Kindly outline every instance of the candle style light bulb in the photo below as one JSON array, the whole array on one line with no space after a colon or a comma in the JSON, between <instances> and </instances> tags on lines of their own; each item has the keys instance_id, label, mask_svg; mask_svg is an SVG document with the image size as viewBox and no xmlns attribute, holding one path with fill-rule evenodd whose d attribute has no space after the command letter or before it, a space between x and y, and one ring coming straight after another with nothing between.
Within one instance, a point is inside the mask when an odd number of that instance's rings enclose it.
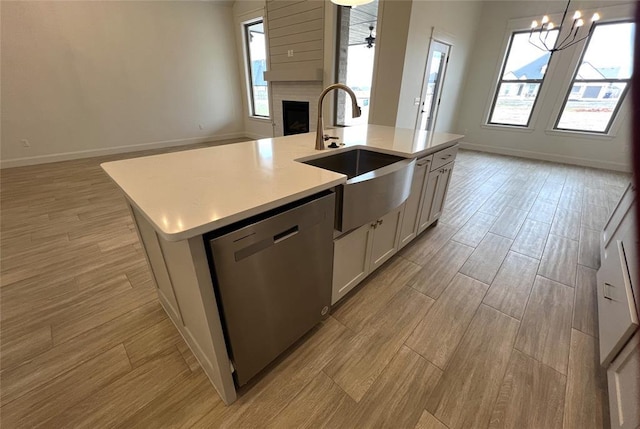
<instances>
[{"instance_id":1,"label":"candle style light bulb","mask_svg":"<svg viewBox=\"0 0 640 429\"><path fill-rule=\"evenodd\" d=\"M547 29L548 31L554 29L555 27L555 25L551 22L547 25Z\"/></svg>"},{"instance_id":2,"label":"candle style light bulb","mask_svg":"<svg viewBox=\"0 0 640 429\"><path fill-rule=\"evenodd\" d=\"M546 15L544 15L541 21L542 24L545 24L549 22L549 17Z\"/></svg>"},{"instance_id":3,"label":"candle style light bulb","mask_svg":"<svg viewBox=\"0 0 640 429\"><path fill-rule=\"evenodd\" d=\"M534 29L538 26L538 23L535 19L533 22L532 20L531 28Z\"/></svg>"},{"instance_id":4,"label":"candle style light bulb","mask_svg":"<svg viewBox=\"0 0 640 429\"><path fill-rule=\"evenodd\" d=\"M581 18L582 15L580 11L576 11L573 16L573 19L576 20L580 18Z\"/></svg>"},{"instance_id":5,"label":"candle style light bulb","mask_svg":"<svg viewBox=\"0 0 640 429\"><path fill-rule=\"evenodd\" d=\"M599 12L598 14L597 12L593 14L592 19L593 22L598 21L600 18Z\"/></svg>"},{"instance_id":6,"label":"candle style light bulb","mask_svg":"<svg viewBox=\"0 0 640 429\"><path fill-rule=\"evenodd\" d=\"M578 19L576 22L576 27L582 27L584 25L584 21L582 19Z\"/></svg>"}]
</instances>

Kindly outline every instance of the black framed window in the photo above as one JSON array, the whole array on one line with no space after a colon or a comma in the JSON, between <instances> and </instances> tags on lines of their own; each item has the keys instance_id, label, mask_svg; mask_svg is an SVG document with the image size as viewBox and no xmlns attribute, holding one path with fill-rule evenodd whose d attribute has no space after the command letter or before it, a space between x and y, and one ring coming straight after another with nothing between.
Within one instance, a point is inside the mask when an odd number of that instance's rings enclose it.
<instances>
[{"instance_id":1,"label":"black framed window","mask_svg":"<svg viewBox=\"0 0 640 429\"><path fill-rule=\"evenodd\" d=\"M529 43L530 31L517 31L512 33L501 70L497 87L492 103L488 121L489 124L525 127L529 126L530 121L547 68L550 58L550 53L543 51ZM558 30L553 30L545 33L545 43L549 46L553 46L558 36Z\"/></svg>"},{"instance_id":2,"label":"black framed window","mask_svg":"<svg viewBox=\"0 0 640 429\"><path fill-rule=\"evenodd\" d=\"M633 41L635 26L633 22L596 23L588 40L557 119L555 126L556 130L578 131L594 133L608 133L612 123L628 90L632 74L633 58Z\"/></svg>"},{"instance_id":3,"label":"black framed window","mask_svg":"<svg viewBox=\"0 0 640 429\"><path fill-rule=\"evenodd\" d=\"M250 111L252 116L269 118L269 107L268 86L264 78L264 73L267 69L266 41L263 20L259 20L244 24L245 38L245 49L247 57L248 69L247 77L248 79L248 89L250 101Z\"/></svg>"}]
</instances>

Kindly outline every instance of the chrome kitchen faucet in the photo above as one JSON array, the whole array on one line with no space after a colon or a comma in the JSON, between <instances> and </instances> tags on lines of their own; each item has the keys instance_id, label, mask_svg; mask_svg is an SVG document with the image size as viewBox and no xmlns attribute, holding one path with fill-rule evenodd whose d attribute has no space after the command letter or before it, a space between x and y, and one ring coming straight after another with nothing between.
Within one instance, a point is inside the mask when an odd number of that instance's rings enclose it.
<instances>
[{"instance_id":1,"label":"chrome kitchen faucet","mask_svg":"<svg viewBox=\"0 0 640 429\"><path fill-rule=\"evenodd\" d=\"M356 118L361 116L361 109L358 105L356 96L352 89L341 83L338 83L330 85L324 89L320 96L318 103L318 114L316 136L316 141L315 150L324 150L325 148L324 144L323 109L323 99L327 93L335 89L342 89L350 95L352 102L352 117Z\"/></svg>"}]
</instances>

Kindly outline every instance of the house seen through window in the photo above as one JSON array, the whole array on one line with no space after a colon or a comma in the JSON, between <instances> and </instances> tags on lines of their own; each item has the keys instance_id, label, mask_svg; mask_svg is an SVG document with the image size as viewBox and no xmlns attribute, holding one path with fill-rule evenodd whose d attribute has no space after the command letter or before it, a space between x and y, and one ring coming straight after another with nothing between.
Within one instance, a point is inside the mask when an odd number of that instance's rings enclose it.
<instances>
[{"instance_id":1,"label":"house seen through window","mask_svg":"<svg viewBox=\"0 0 640 429\"><path fill-rule=\"evenodd\" d=\"M601 133L607 133L627 91L632 74L634 27L634 23L625 22L597 24L589 39L558 118L555 128L561 130L583 131Z\"/></svg>"},{"instance_id":2,"label":"house seen through window","mask_svg":"<svg viewBox=\"0 0 640 429\"><path fill-rule=\"evenodd\" d=\"M524 127L528 126L549 61L550 55L529 43L529 31L525 32L514 32L511 36L507 53L502 67L499 84L493 101L489 120L489 124L520 126ZM550 46L554 44L558 34L557 30L547 32L545 42Z\"/></svg>"},{"instance_id":3,"label":"house seen through window","mask_svg":"<svg viewBox=\"0 0 640 429\"><path fill-rule=\"evenodd\" d=\"M247 61L248 63L248 89L250 100L251 115L261 117L269 117L268 85L264 78L264 72L267 68L266 58L266 42L264 28L264 24L262 20L244 24L245 32Z\"/></svg>"}]
</instances>

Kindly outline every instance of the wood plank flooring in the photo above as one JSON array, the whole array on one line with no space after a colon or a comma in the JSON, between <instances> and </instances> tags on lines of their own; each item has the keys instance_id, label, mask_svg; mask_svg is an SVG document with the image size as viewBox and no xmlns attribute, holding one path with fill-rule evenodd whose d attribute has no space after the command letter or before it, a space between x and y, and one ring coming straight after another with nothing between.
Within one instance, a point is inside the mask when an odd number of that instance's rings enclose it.
<instances>
[{"instance_id":1,"label":"wood plank flooring","mask_svg":"<svg viewBox=\"0 0 640 429\"><path fill-rule=\"evenodd\" d=\"M594 276L599 265L598 232L631 177L620 173L465 151L458 154L447 203L439 223L422 234L343 300L324 321L239 392L238 402L226 407L161 307L123 196L98 166L102 161L207 146L203 145L1 170L0 394L0 426L13 428L50 427L376 428L598 428L607 426L608 412L603 373L597 363L597 321Z\"/></svg>"}]
</instances>

